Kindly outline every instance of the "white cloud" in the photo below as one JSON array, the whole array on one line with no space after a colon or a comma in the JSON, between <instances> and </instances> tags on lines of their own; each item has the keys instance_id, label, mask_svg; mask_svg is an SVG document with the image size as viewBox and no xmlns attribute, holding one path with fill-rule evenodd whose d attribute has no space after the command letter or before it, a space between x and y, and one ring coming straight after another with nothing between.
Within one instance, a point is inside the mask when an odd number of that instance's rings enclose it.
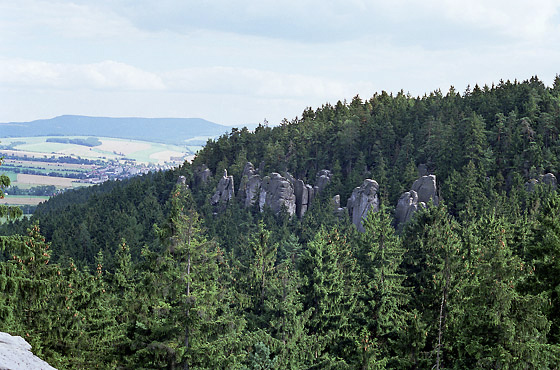
<instances>
[{"instance_id":1,"label":"white cloud","mask_svg":"<svg viewBox=\"0 0 560 370\"><path fill-rule=\"evenodd\" d=\"M535 0L531 1L521 0L472 0L466 1L444 0L426 0L422 2L422 7L442 16L456 23L469 25L484 30L490 30L519 39L535 39L550 38L551 32L559 31L558 16L560 5L560 0Z\"/></svg>"},{"instance_id":2,"label":"white cloud","mask_svg":"<svg viewBox=\"0 0 560 370\"><path fill-rule=\"evenodd\" d=\"M126 64L112 61L88 64L62 64L23 60L0 60L0 84L13 87L23 87L31 89L88 89L115 90L160 90L165 89L165 85L159 76Z\"/></svg>"},{"instance_id":3,"label":"white cloud","mask_svg":"<svg viewBox=\"0 0 560 370\"><path fill-rule=\"evenodd\" d=\"M178 91L207 93L218 92L222 94L243 95L265 98L288 98L323 97L336 95L343 96L365 85L371 87L371 84L361 83L343 82L327 78L306 75L245 68L223 67L207 67L205 68L192 68L173 71L164 74L164 78L170 89Z\"/></svg>"},{"instance_id":4,"label":"white cloud","mask_svg":"<svg viewBox=\"0 0 560 370\"><path fill-rule=\"evenodd\" d=\"M6 35L34 37L41 37L47 34L52 34L56 37L69 38L96 38L121 37L138 31L126 17L120 16L106 9L99 8L92 3L86 4L78 4L74 2L62 1L34 0L19 0L17 1L0 1L0 31Z\"/></svg>"}]
</instances>

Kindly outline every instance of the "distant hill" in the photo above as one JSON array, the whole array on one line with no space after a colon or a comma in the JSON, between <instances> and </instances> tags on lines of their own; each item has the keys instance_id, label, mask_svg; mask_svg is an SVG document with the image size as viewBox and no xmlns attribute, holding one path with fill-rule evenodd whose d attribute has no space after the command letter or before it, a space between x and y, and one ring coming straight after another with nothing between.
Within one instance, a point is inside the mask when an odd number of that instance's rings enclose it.
<instances>
[{"instance_id":1,"label":"distant hill","mask_svg":"<svg viewBox=\"0 0 560 370\"><path fill-rule=\"evenodd\" d=\"M198 118L137 118L133 117L119 118L80 116L74 115L64 115L49 119L44 119L27 122L20 122L0 123L0 137L54 136L98 136L140 140L173 144L183 144L188 140L195 138L215 137L229 131L232 128Z\"/></svg>"}]
</instances>

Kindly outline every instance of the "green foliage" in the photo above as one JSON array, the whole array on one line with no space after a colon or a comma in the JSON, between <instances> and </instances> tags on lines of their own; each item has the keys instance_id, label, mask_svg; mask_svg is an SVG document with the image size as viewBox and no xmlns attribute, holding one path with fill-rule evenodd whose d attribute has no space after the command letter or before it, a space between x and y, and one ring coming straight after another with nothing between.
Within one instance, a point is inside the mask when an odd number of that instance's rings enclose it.
<instances>
[{"instance_id":1,"label":"green foliage","mask_svg":"<svg viewBox=\"0 0 560 370\"><path fill-rule=\"evenodd\" d=\"M367 101L357 96L350 101L305 110L301 117L272 128L262 124L253 131L236 129L208 143L193 162L174 170L64 193L40 205L31 220L14 221L2 226L0 265L0 329L29 339L35 352L60 369L91 368L149 369L153 368L336 369L461 369L465 368L554 369L560 361L559 200L556 191L546 184L526 185L529 180L560 170L559 79L549 89L534 77L528 81L470 88L461 95L452 88L445 95L438 91L416 98L403 94L377 93ZM333 181L314 199L303 219L243 206L236 196L218 213L209 201L220 176L213 175L205 185L195 182L196 169L205 164L216 175L227 169L239 185L246 161L251 161L264 172L287 171L312 186L320 169L331 169ZM437 176L440 204L420 208L397 236L390 211L416 178L419 163ZM381 211L368 213L363 234L356 231L345 212L334 212L332 198L338 194L343 203L367 176L379 182ZM176 184L179 175L186 176L186 185ZM6 177L1 178L0 191L8 185Z\"/></svg>"}]
</instances>

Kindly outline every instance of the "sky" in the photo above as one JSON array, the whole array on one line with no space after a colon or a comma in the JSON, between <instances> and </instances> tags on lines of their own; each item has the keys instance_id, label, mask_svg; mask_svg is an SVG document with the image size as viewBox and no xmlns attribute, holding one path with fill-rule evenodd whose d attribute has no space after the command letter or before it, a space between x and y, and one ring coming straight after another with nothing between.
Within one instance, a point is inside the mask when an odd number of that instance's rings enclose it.
<instances>
[{"instance_id":1,"label":"sky","mask_svg":"<svg viewBox=\"0 0 560 370\"><path fill-rule=\"evenodd\" d=\"M549 87L560 70L560 0L421 0L238 0L234 1L214 0L0 0L0 122L28 121L66 114L120 117L199 117L221 124L237 126L267 122L272 125L301 116L304 110L351 99L358 94L364 100L382 91L396 93L402 90L414 96L422 96L439 89L445 94L451 86L462 93L469 86L498 84L500 80L525 80L537 75Z\"/></svg>"}]
</instances>

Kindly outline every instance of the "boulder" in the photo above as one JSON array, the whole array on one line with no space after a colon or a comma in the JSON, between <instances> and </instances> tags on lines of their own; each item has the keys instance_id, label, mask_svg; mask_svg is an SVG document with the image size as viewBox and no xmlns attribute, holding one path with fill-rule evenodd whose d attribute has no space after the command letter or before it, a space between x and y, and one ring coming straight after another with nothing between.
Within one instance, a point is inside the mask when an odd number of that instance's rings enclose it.
<instances>
[{"instance_id":1,"label":"boulder","mask_svg":"<svg viewBox=\"0 0 560 370\"><path fill-rule=\"evenodd\" d=\"M218 184L215 192L211 199L211 204L214 205L221 203L225 203L229 202L232 198L234 194L234 183L233 176L227 176L227 170L224 170L224 175L220 180Z\"/></svg>"},{"instance_id":2,"label":"boulder","mask_svg":"<svg viewBox=\"0 0 560 370\"><path fill-rule=\"evenodd\" d=\"M379 209L379 203L378 194L379 186L377 182L371 179L365 179L362 185L354 189L351 196L348 200L347 207L352 222L357 228L359 232L364 232L363 221L366 218L369 211L377 212Z\"/></svg>"},{"instance_id":3,"label":"boulder","mask_svg":"<svg viewBox=\"0 0 560 370\"><path fill-rule=\"evenodd\" d=\"M437 190L436 183L436 175L427 175L421 177L414 182L411 189L417 193L418 198L418 202L422 202L428 204L431 198L435 206L438 204Z\"/></svg>"},{"instance_id":4,"label":"boulder","mask_svg":"<svg viewBox=\"0 0 560 370\"><path fill-rule=\"evenodd\" d=\"M260 189L259 201L259 205L261 212L266 207L270 207L276 215L278 214L284 206L290 217L296 212L296 198L294 192L294 187L289 180L277 173L271 173L271 175L263 178Z\"/></svg>"},{"instance_id":5,"label":"boulder","mask_svg":"<svg viewBox=\"0 0 560 370\"><path fill-rule=\"evenodd\" d=\"M21 336L13 336L7 333L0 332L0 369L21 370L33 369L44 370L57 370L46 362L42 360L31 352L31 345L25 341Z\"/></svg>"}]
</instances>

